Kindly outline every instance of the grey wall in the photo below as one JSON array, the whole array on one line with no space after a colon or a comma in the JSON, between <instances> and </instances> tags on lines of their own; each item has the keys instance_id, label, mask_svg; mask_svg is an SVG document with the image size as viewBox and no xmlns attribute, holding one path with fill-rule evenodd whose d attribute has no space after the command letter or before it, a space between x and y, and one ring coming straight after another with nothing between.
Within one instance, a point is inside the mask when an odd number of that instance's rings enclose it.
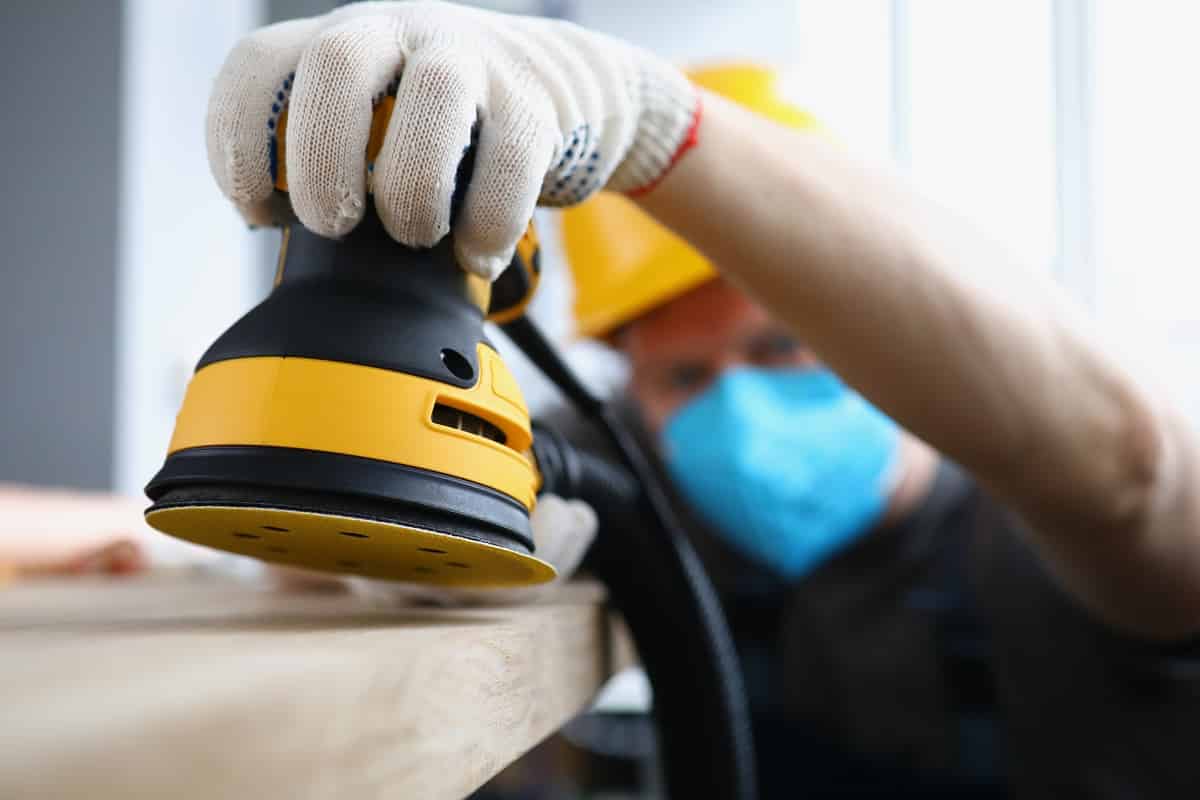
<instances>
[{"instance_id":1,"label":"grey wall","mask_svg":"<svg viewBox=\"0 0 1200 800\"><path fill-rule=\"evenodd\" d=\"M109 487L113 457L116 247L118 163L120 4L117 0L8 0L0 5L0 200L0 479L88 487Z\"/></svg>"},{"instance_id":2,"label":"grey wall","mask_svg":"<svg viewBox=\"0 0 1200 800\"><path fill-rule=\"evenodd\" d=\"M276 22L301 17L313 16L323 14L335 7L338 3L333 0L266 0L266 14L268 22Z\"/></svg>"}]
</instances>

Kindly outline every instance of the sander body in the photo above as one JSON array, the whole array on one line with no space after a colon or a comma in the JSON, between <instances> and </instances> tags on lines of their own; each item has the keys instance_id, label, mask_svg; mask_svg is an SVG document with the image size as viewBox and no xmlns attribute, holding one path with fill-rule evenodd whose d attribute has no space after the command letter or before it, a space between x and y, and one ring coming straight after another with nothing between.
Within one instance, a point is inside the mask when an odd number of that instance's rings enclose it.
<instances>
[{"instance_id":1,"label":"sander body","mask_svg":"<svg viewBox=\"0 0 1200 800\"><path fill-rule=\"evenodd\" d=\"M748 712L736 652L716 594L641 447L608 406L588 392L523 312L540 275L538 247L531 224L508 268L493 285L469 275L456 264L450 240L424 251L403 247L391 239L371 207L355 230L341 240L324 239L304 229L289 211L284 163L286 108L273 143L280 153L276 187L283 235L273 291L207 349L189 383L164 464L148 485L147 523L162 532L210 547L294 567L448 586L524 586L550 581L556 571L536 555L529 517L540 490L582 499L595 509L601 525L583 567L606 585L611 603L624 617L654 691L654 713L667 788L673 797L751 798L757 796ZM516 381L485 334L487 319L494 320L582 413L608 435L621 464L577 448L553 430L533 425ZM393 100L386 96L377 108L367 157L377 154ZM457 186L468 185L473 148L460 165Z\"/></svg>"}]
</instances>

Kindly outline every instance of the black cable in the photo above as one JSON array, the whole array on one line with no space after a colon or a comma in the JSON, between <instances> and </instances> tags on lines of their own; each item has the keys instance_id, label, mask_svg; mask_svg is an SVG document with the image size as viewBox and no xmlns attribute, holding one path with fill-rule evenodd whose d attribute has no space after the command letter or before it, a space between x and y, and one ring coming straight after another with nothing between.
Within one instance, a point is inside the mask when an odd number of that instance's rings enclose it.
<instances>
[{"instance_id":1,"label":"black cable","mask_svg":"<svg viewBox=\"0 0 1200 800\"><path fill-rule=\"evenodd\" d=\"M584 415L605 431L630 473L626 473L590 454L581 453L544 427L536 432L534 453L546 479L545 489L588 501L601 517L601 533L588 556L588 566L604 581L625 617L655 692L655 714L659 720L667 784L672 796L748 800L756 796L754 757L745 690L733 640L714 589L645 453L612 409L585 387L532 321L523 316L501 327L508 336Z\"/></svg>"}]
</instances>

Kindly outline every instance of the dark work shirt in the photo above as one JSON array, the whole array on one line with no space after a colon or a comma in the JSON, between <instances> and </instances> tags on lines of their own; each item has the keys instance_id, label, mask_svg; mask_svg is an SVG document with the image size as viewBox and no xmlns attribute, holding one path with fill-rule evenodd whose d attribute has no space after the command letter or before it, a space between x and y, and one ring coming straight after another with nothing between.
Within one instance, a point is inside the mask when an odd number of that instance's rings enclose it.
<instances>
[{"instance_id":1,"label":"dark work shirt","mask_svg":"<svg viewBox=\"0 0 1200 800\"><path fill-rule=\"evenodd\" d=\"M1056 582L1032 552L1024 523L952 463L943 462L930 492L916 510L898 523L872 529L803 579L790 582L741 556L675 497L690 534L718 590L737 641L756 722L764 796L996 797L1004 786L1021 798L1200 798L1200 760L1191 753L1200 736L1200 644L1153 644L1117 634L1089 615Z\"/></svg>"}]
</instances>

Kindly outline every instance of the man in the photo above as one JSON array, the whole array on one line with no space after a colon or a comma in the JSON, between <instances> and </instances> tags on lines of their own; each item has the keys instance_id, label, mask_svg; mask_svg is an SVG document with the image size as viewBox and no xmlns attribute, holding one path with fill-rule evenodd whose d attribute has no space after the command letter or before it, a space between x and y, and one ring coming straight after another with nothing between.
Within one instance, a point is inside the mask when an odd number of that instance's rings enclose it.
<instances>
[{"instance_id":1,"label":"man","mask_svg":"<svg viewBox=\"0 0 1200 800\"><path fill-rule=\"evenodd\" d=\"M761 786L767 795L879 792L886 795L980 792L999 783L998 747L992 739L992 688L984 661L957 652L986 644L985 630L959 587L970 578L958 564L973 531L961 530L965 507L977 501L960 471L845 387L789 329L720 275L704 257L622 197L605 194L564 212L562 234L576 284L575 315L580 334L605 340L625 356L631 369L626 404L631 423L644 429L679 493L694 541L722 596L742 657L755 715ZM692 81L780 124L815 131L816 122L778 97L772 72L749 64L693 70Z\"/></svg>"},{"instance_id":2,"label":"man","mask_svg":"<svg viewBox=\"0 0 1200 800\"><path fill-rule=\"evenodd\" d=\"M494 277L507 262L535 204L577 205L603 188L629 196L701 253L840 378L785 342L743 362L745 316L722 322L737 356L689 356L687 370L669 370L665 389L683 397L654 406L647 397L647 422L664 433L665 461L723 544L798 593L788 616L805 639L776 685L798 688L797 711L827 724L859 750L911 767L938 764L939 752L968 752L973 707L972 620L983 621L993 640L989 665L1013 783L1025 797L1190 797L1200 778L1190 750L1198 724L1194 636L1200 630L1200 552L1195 436L1172 409L1135 381L1082 331L1051 286L1023 277L1017 265L991 244L910 192L888 175L859 166L820 137L779 124L692 85L676 69L629 45L559 22L499 15L439 3L356 4L335 13L263 29L235 47L217 79L209 105L208 155L219 186L251 222L271 223L274 124L288 106L286 165L294 212L307 227L329 237L352 230L366 210L369 190L385 226L398 241L428 247L450 233L450 203L463 150L477 133L476 167L453 231L455 251L463 268ZM805 488L807 444L781 452L777 440L812 443L823 459L868 453L845 486L839 469L815 469L809 494L822 502L798 518L787 500ZM680 327L657 314L644 315L621 335L633 361L664 352L663 333ZM365 156L373 99L395 90L396 103L381 150L369 171ZM891 658L896 649L925 637L935 673L961 684L950 698L918 663ZM716 310L729 313L741 299L718 284L690 298L716 332ZM808 591L823 571L843 567L841 590ZM793 517L823 543L780 548L794 539ZM911 735L930 716L924 712L942 705L951 722ZM889 554L865 556L861 572L845 562L873 542ZM885 731L872 728L871 708L894 706ZM922 440L967 471L939 465ZM923 625L921 605L948 605ZM821 432L868 447L837 448ZM809 741L780 742L801 758ZM1000 275L1013 285L983 283L977 276ZM736 463L730 478L713 465Z\"/></svg>"}]
</instances>

